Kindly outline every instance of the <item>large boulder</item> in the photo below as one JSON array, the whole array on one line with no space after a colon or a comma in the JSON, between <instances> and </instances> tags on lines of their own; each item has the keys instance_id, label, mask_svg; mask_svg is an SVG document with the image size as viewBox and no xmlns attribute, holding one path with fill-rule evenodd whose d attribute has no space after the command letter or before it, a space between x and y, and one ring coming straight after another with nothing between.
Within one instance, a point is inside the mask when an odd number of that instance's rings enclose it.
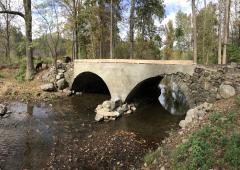
<instances>
[{"instance_id":1,"label":"large boulder","mask_svg":"<svg viewBox=\"0 0 240 170\"><path fill-rule=\"evenodd\" d=\"M7 107L5 105L1 104L0 105L0 116L5 116L3 115L7 114Z\"/></svg>"},{"instance_id":2,"label":"large boulder","mask_svg":"<svg viewBox=\"0 0 240 170\"><path fill-rule=\"evenodd\" d=\"M41 90L49 92L51 92L55 90L54 84L52 83L47 83L49 84L45 84L41 86Z\"/></svg>"},{"instance_id":3,"label":"large boulder","mask_svg":"<svg viewBox=\"0 0 240 170\"><path fill-rule=\"evenodd\" d=\"M219 93L221 97L227 99L225 98L229 98L235 95L236 93L235 88L230 85L228 85L222 84L219 89Z\"/></svg>"},{"instance_id":4,"label":"large boulder","mask_svg":"<svg viewBox=\"0 0 240 170\"><path fill-rule=\"evenodd\" d=\"M197 120L202 117L208 112L211 110L212 106L213 105L212 104L206 103L206 102L192 109L188 110L188 111L186 115L185 119L180 121L179 126L184 129L185 128L189 126L194 120Z\"/></svg>"},{"instance_id":5,"label":"large boulder","mask_svg":"<svg viewBox=\"0 0 240 170\"><path fill-rule=\"evenodd\" d=\"M66 82L64 78L59 80L56 82L56 83L58 90L63 90L68 87L68 83Z\"/></svg>"}]
</instances>

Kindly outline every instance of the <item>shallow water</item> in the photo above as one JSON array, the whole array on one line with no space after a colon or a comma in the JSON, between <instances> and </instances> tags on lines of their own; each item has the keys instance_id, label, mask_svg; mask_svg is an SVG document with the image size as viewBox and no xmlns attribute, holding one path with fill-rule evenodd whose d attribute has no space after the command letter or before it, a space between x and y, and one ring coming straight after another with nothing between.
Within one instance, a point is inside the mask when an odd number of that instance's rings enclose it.
<instances>
[{"instance_id":1,"label":"shallow water","mask_svg":"<svg viewBox=\"0 0 240 170\"><path fill-rule=\"evenodd\" d=\"M102 129L110 129L111 131L122 130L136 133L139 136L144 138L149 144L153 142L156 143L166 136L168 131L178 128L178 124L182 117L178 116L173 116L162 108L158 102L154 103L143 104L139 106L134 114L120 118L116 121L112 121L107 123L94 123L94 119L95 115L94 110L98 104L107 99L108 99L108 96L96 94L88 94L80 96L76 96L63 99L54 102L51 106L46 104L27 104L19 102L15 102L9 103L8 109L13 112L8 118L0 118L0 169L40 169L46 166L47 161L52 150L56 152L60 151L62 146L56 146L54 143L56 138L65 140L66 145L76 138L80 140L92 134L93 129L96 131Z\"/></svg>"}]
</instances>

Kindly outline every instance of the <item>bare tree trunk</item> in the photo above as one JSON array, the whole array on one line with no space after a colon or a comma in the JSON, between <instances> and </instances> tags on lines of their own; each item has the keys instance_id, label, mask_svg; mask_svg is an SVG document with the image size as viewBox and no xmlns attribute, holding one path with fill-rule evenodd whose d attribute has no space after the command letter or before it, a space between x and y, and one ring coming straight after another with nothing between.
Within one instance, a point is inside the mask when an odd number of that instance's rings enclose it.
<instances>
[{"instance_id":1,"label":"bare tree trunk","mask_svg":"<svg viewBox=\"0 0 240 170\"><path fill-rule=\"evenodd\" d=\"M225 0L224 9L225 7L224 18L224 37L223 52L223 59L222 64L227 64L227 45L228 41L229 27L229 18L230 4L230 0Z\"/></svg>"},{"instance_id":2,"label":"bare tree trunk","mask_svg":"<svg viewBox=\"0 0 240 170\"><path fill-rule=\"evenodd\" d=\"M219 7L219 10L218 23L219 21L218 26L218 64L222 64L222 9L221 11L222 7L222 0L219 0L219 5L218 3Z\"/></svg>"},{"instance_id":3,"label":"bare tree trunk","mask_svg":"<svg viewBox=\"0 0 240 170\"><path fill-rule=\"evenodd\" d=\"M207 58L206 60L207 54L205 57L205 38L206 24L206 15L207 11L206 7L207 9L206 0L204 0L204 8L205 8L204 12L204 16L203 29L203 35L202 39L203 37L202 41L203 45L202 46L202 56L204 60L205 58L205 64L207 64Z\"/></svg>"},{"instance_id":4,"label":"bare tree trunk","mask_svg":"<svg viewBox=\"0 0 240 170\"><path fill-rule=\"evenodd\" d=\"M130 29L129 33L130 35L130 59L133 59L134 57L134 20L135 4L136 0L131 0L131 4L130 15L130 23L129 21Z\"/></svg>"},{"instance_id":5,"label":"bare tree trunk","mask_svg":"<svg viewBox=\"0 0 240 170\"><path fill-rule=\"evenodd\" d=\"M33 55L32 44L32 15L31 4L31 0L23 0L24 7L25 13L26 14L20 13L22 12L7 10L4 6L3 4L0 0L0 4L3 8L2 12L1 10L0 13L1 14L9 14L21 16L25 21L26 39L26 49L27 65L26 76L26 80L30 80L33 79L34 75Z\"/></svg>"},{"instance_id":6,"label":"bare tree trunk","mask_svg":"<svg viewBox=\"0 0 240 170\"><path fill-rule=\"evenodd\" d=\"M195 64L197 64L197 35L196 20L196 13L195 4L195 0L192 0L192 15L193 31L193 59Z\"/></svg>"},{"instance_id":7,"label":"bare tree trunk","mask_svg":"<svg viewBox=\"0 0 240 170\"><path fill-rule=\"evenodd\" d=\"M74 12L73 13L74 17L73 15L74 21L74 34L73 38L75 39L73 39L74 45L74 59L78 59L79 58L78 55L79 51L77 50L79 50L78 35L78 23L77 18L78 20L77 15L77 7L76 0L73 0L73 8Z\"/></svg>"},{"instance_id":8,"label":"bare tree trunk","mask_svg":"<svg viewBox=\"0 0 240 170\"><path fill-rule=\"evenodd\" d=\"M113 0L111 0L111 19L110 34L110 58L113 59L114 58L113 49Z\"/></svg>"},{"instance_id":9,"label":"bare tree trunk","mask_svg":"<svg viewBox=\"0 0 240 170\"><path fill-rule=\"evenodd\" d=\"M26 76L26 80L30 80L33 79L34 73L33 57L32 40L32 15L31 4L31 0L23 0L24 4L25 15L25 19L26 35L26 47L27 65Z\"/></svg>"}]
</instances>

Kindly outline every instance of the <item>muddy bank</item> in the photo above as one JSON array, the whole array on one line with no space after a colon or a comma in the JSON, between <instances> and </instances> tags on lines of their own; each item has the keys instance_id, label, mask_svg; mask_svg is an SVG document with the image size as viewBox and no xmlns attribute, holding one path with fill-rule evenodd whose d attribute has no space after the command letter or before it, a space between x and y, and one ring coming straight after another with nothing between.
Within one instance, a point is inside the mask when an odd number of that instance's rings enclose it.
<instances>
[{"instance_id":1,"label":"muddy bank","mask_svg":"<svg viewBox=\"0 0 240 170\"><path fill-rule=\"evenodd\" d=\"M85 139L79 141L79 139L74 139L72 143L59 152L52 152L46 168L43 169L121 169L140 168L143 162L143 157L150 149L154 149L154 147L150 147L144 139L139 137L135 134L130 132L122 131L111 132L107 131L97 131L92 134ZM60 139L56 139L55 145L65 145L65 141Z\"/></svg>"}]
</instances>

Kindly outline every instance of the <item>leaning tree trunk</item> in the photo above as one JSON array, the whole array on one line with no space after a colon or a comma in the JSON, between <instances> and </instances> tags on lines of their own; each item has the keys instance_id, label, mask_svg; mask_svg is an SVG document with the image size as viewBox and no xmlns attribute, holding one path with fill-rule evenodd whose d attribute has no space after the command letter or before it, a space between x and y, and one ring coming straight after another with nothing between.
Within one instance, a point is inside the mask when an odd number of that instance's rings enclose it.
<instances>
[{"instance_id":1,"label":"leaning tree trunk","mask_svg":"<svg viewBox=\"0 0 240 170\"><path fill-rule=\"evenodd\" d=\"M32 17L31 4L31 0L23 0L24 4L25 14L25 18L26 36L26 47L27 65L26 76L26 80L30 80L33 79L34 73L33 57L32 40Z\"/></svg>"},{"instance_id":2,"label":"leaning tree trunk","mask_svg":"<svg viewBox=\"0 0 240 170\"><path fill-rule=\"evenodd\" d=\"M193 30L193 55L194 63L197 64L197 35L196 20L196 13L195 4L195 0L192 0L192 14Z\"/></svg>"},{"instance_id":3,"label":"leaning tree trunk","mask_svg":"<svg viewBox=\"0 0 240 170\"><path fill-rule=\"evenodd\" d=\"M135 4L136 0L131 0L131 4L130 15L130 23L129 21L130 29L129 33L130 35L130 58L133 59L134 57L134 18Z\"/></svg>"}]
</instances>

